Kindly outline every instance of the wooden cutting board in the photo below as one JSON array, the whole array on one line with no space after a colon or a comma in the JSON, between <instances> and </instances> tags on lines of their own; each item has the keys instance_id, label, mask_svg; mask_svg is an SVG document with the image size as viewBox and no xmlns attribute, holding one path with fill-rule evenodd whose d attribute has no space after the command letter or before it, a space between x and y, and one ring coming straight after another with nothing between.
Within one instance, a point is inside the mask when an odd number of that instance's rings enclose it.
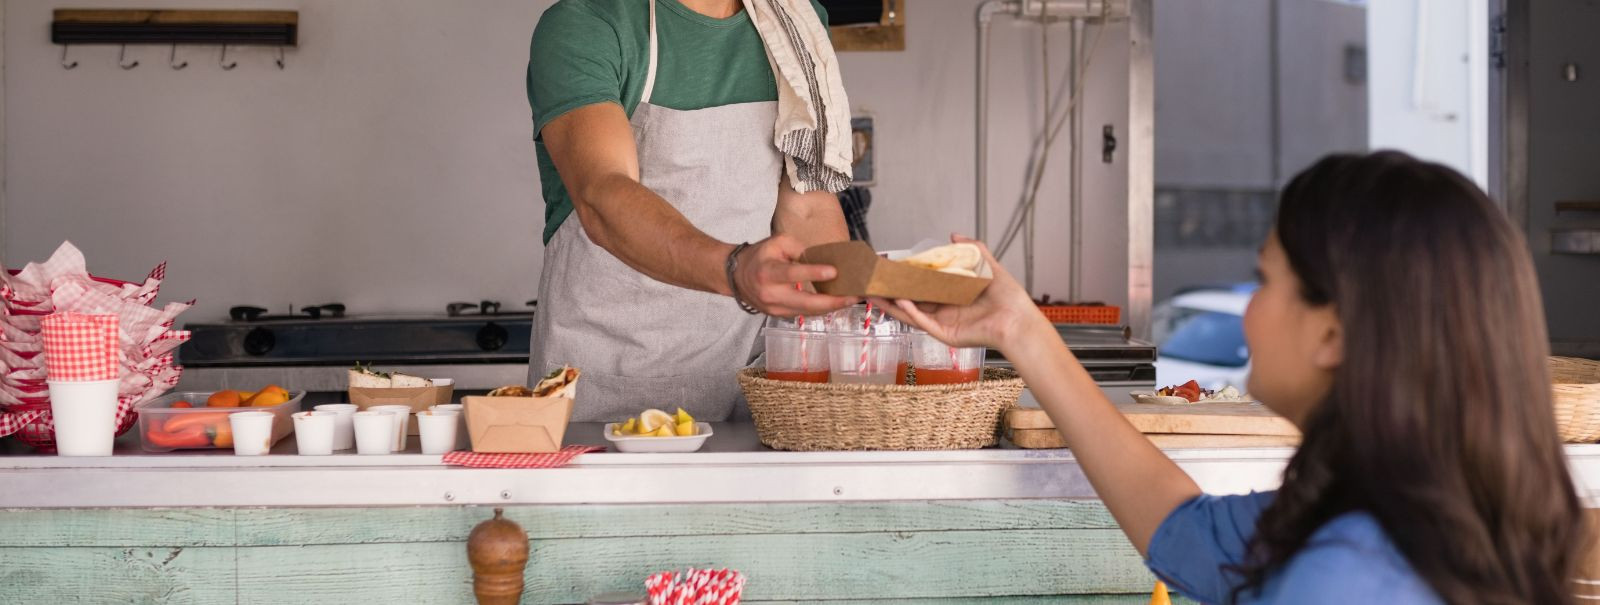
<instances>
[{"instance_id":1,"label":"wooden cutting board","mask_svg":"<svg viewBox=\"0 0 1600 605\"><path fill-rule=\"evenodd\" d=\"M1211 403L1176 406L1149 404L1127 403L1116 405L1134 426L1144 433L1168 434L1239 435L1298 437L1300 433L1290 422L1261 405L1238 403ZM1054 424L1042 409L1018 407L1007 411L1004 421L1005 427L1009 430L1055 429Z\"/></svg>"},{"instance_id":2,"label":"wooden cutting board","mask_svg":"<svg viewBox=\"0 0 1600 605\"><path fill-rule=\"evenodd\" d=\"M1299 436L1257 435L1166 434L1146 434L1147 438L1158 447L1165 449L1200 448L1296 447L1299 442ZM1059 449L1067 446L1059 431L1053 429L1007 429L1006 438L1019 448L1030 449Z\"/></svg>"}]
</instances>

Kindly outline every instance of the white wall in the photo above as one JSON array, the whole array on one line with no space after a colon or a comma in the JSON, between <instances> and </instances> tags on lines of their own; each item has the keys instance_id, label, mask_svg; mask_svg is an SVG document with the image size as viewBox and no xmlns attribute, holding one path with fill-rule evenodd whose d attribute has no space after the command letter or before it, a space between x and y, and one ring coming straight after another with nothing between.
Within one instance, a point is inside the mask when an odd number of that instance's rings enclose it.
<instances>
[{"instance_id":1,"label":"white wall","mask_svg":"<svg viewBox=\"0 0 1600 605\"><path fill-rule=\"evenodd\" d=\"M1369 136L1372 149L1400 149L1422 158L1443 163L1471 177L1481 187L1488 186L1487 43L1488 13L1486 0L1403 2L1371 2L1367 7L1369 74Z\"/></svg>"},{"instance_id":2,"label":"white wall","mask_svg":"<svg viewBox=\"0 0 1600 605\"><path fill-rule=\"evenodd\" d=\"M72 48L77 70L59 68L59 48L48 42L50 11L68 2L5 1L4 51L6 120L4 257L13 264L45 258L64 238L79 244L98 273L135 278L162 260L170 261L166 298L201 300L185 320L219 319L229 305L251 303L276 309L340 300L359 312L437 312L450 300L498 299L512 306L534 297L540 264L542 212L523 85L528 37L547 1L261 0L251 6L301 11L301 47L289 52L287 71L275 68L271 50L233 49L239 69L222 72L216 47L179 48L188 70L169 70L165 46L129 50L143 65L127 72L116 67L116 47ZM855 107L877 115L878 175L870 226L880 248L972 229L975 0L915 2L910 8L908 53L843 53L845 80ZM1126 30L1119 25L1105 36L1089 81L1094 94L1086 103L1087 295L1124 303L1128 282L1125 151L1113 165L1098 162L1101 124L1115 122L1126 143ZM998 233L1020 191L1031 133L1039 129L1039 28L1000 20L996 30L991 162L991 229ZM1040 197L1039 291L1066 294L1066 142L1058 146ZM1052 68L1060 79L1068 51L1066 25L1052 29ZM147 7L142 1L76 0L71 7ZM167 0L162 7L215 7L207 0Z\"/></svg>"}]
</instances>

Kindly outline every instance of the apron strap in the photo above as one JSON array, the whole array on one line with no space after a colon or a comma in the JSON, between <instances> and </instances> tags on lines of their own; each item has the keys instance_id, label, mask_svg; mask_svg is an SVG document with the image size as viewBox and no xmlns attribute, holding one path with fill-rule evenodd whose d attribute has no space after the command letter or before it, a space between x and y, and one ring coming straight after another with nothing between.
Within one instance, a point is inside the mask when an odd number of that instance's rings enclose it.
<instances>
[{"instance_id":1,"label":"apron strap","mask_svg":"<svg viewBox=\"0 0 1600 605\"><path fill-rule=\"evenodd\" d=\"M648 104L651 99L655 82L657 66L658 50L656 23L656 10L657 0L646 0L650 2L649 13L648 43L649 50L646 79L639 104Z\"/></svg>"}]
</instances>

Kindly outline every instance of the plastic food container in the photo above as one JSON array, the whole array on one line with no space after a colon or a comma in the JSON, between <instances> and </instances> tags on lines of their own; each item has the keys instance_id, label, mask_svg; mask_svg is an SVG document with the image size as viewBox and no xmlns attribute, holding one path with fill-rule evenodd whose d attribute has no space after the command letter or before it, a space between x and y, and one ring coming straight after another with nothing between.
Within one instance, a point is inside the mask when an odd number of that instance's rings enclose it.
<instances>
[{"instance_id":1,"label":"plastic food container","mask_svg":"<svg viewBox=\"0 0 1600 605\"><path fill-rule=\"evenodd\" d=\"M217 430L230 425L225 415L245 411L266 411L274 414L271 440L273 444L292 433L292 414L299 411L306 392L292 392L290 401L274 406L222 408L218 407L204 407L204 402L214 393L210 392L176 392L167 394L138 406L138 428L142 449L149 452L167 452L179 449L231 449L231 428L225 429L229 434L228 439L221 440L225 445L217 445ZM187 425L207 427L205 443L200 443L198 438L184 439L178 437L179 433L164 431L167 423L182 418ZM198 406L191 408L174 408L170 406L179 401L188 401Z\"/></svg>"},{"instance_id":2,"label":"plastic food container","mask_svg":"<svg viewBox=\"0 0 1600 605\"><path fill-rule=\"evenodd\" d=\"M604 438L613 443L617 451L625 453L687 453L699 450L713 433L710 423L696 422L697 434L693 436L658 437L629 435L614 435L613 431L619 423L610 423L604 426Z\"/></svg>"}]
</instances>

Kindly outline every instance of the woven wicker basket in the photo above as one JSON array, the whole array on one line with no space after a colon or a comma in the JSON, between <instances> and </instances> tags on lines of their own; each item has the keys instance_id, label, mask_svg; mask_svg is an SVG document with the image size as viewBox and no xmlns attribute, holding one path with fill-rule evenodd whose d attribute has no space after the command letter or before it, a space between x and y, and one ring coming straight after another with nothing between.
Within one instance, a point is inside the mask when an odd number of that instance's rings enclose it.
<instances>
[{"instance_id":1,"label":"woven wicker basket","mask_svg":"<svg viewBox=\"0 0 1600 605\"><path fill-rule=\"evenodd\" d=\"M988 368L981 383L915 386L826 384L768 380L761 368L743 369L738 378L748 401L760 440L771 448L795 451L845 450L947 450L980 448L996 444L1002 412L1017 401L1025 385L1013 370Z\"/></svg>"},{"instance_id":2,"label":"woven wicker basket","mask_svg":"<svg viewBox=\"0 0 1600 605\"><path fill-rule=\"evenodd\" d=\"M1550 357L1550 365L1554 394L1554 409L1559 432L1564 441L1571 443L1593 443L1600 439L1600 361L1561 357Z\"/></svg>"}]
</instances>

